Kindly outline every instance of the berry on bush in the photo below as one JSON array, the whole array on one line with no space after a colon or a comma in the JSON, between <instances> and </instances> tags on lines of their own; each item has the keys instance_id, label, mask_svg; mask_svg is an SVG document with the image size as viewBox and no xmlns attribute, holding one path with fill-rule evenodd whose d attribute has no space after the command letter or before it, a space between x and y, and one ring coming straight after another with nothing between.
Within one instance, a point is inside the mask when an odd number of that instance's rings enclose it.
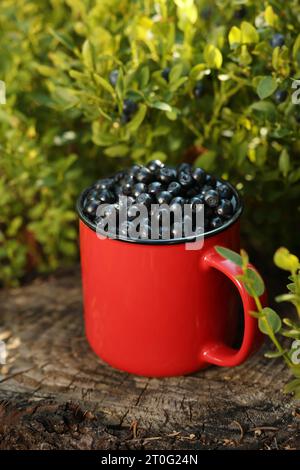
<instances>
[{"instance_id":1,"label":"berry on bush","mask_svg":"<svg viewBox=\"0 0 300 470\"><path fill-rule=\"evenodd\" d=\"M272 37L270 41L271 46L274 48L278 47L282 47L283 46L285 42L285 38L283 34L279 33L275 33Z\"/></svg>"},{"instance_id":2,"label":"berry on bush","mask_svg":"<svg viewBox=\"0 0 300 470\"><path fill-rule=\"evenodd\" d=\"M277 103L281 103L285 101L287 101L286 100L288 96L288 92L285 90L280 90L280 89L276 91L274 95L275 100Z\"/></svg>"}]
</instances>

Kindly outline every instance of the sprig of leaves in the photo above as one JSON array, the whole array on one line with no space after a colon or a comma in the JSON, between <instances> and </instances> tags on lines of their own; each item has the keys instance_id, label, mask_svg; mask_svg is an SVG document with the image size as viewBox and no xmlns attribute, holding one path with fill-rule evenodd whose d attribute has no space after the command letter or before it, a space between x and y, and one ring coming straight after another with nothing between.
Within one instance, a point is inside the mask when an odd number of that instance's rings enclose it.
<instances>
[{"instance_id":1,"label":"sprig of leaves","mask_svg":"<svg viewBox=\"0 0 300 470\"><path fill-rule=\"evenodd\" d=\"M261 332L269 337L276 349L265 353L265 357L274 358L282 357L289 368L295 379L286 385L285 390L286 393L294 393L295 398L300 398L300 291L300 263L298 257L292 254L285 248L279 248L274 255L274 262L280 268L290 272L289 280L292 281L287 286L289 292L275 298L277 302L281 302L286 301L291 303L295 306L298 317L297 321L293 321L288 318L281 319L277 312L269 307L263 307L260 298L265 289L264 282L261 277L249 264L249 259L247 254L243 249L239 254L227 248L220 246L216 246L215 249L222 257L230 261L241 268L241 274L236 277L243 283L245 288L249 294L254 299L256 307L256 311L250 314L258 319L258 325ZM279 335L294 339L288 350L282 345L278 337Z\"/></svg>"}]
</instances>

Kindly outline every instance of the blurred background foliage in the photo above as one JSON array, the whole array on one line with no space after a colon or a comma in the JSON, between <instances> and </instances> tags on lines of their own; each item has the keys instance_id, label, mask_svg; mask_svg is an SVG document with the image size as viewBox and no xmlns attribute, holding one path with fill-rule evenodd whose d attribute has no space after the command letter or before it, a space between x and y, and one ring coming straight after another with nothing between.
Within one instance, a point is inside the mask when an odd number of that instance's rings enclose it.
<instances>
[{"instance_id":1,"label":"blurred background foliage","mask_svg":"<svg viewBox=\"0 0 300 470\"><path fill-rule=\"evenodd\" d=\"M232 181L243 194L246 208L243 218L244 239L248 247L266 255L283 243L293 250L299 249L300 169L300 105L292 104L293 80L300 77L300 5L298 1L218 0L211 2L200 0L31 0L2 0L0 7L0 77L7 85L7 103L0 106L0 282L13 285L28 272L53 270L61 264L71 263L78 257L75 200L81 190L100 176L111 173L135 161L139 163L158 157L171 163L187 160ZM124 112L124 104L135 103L130 118Z\"/></svg>"}]
</instances>

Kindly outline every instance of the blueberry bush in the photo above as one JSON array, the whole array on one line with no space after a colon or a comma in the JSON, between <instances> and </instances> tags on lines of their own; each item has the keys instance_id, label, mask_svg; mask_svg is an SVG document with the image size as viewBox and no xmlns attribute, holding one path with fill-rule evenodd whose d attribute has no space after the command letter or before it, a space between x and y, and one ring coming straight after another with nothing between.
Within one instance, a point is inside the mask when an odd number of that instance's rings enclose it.
<instances>
[{"instance_id":1,"label":"blueberry bush","mask_svg":"<svg viewBox=\"0 0 300 470\"><path fill-rule=\"evenodd\" d=\"M173 163L186 160L233 182L243 194L246 207L243 226L249 245L264 253L283 243L295 250L300 246L295 226L299 213L300 187L300 140L299 136L300 106L292 97L297 98L296 80L300 78L299 1L217 0L213 2L195 0L19 0L17 9L14 0L2 0L0 8L1 48L0 79L6 83L8 103L0 105L0 280L6 283L14 282L30 269L53 269L61 262L73 261L77 254L74 202L79 191L99 176L111 173L134 162L143 163L156 158Z\"/></svg>"}]
</instances>

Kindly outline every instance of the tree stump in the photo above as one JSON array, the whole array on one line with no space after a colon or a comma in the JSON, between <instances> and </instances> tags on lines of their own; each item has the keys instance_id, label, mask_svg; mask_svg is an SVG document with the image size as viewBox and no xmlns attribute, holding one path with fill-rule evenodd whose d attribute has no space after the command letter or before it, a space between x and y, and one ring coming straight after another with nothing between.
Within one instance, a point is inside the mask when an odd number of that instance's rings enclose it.
<instances>
[{"instance_id":1,"label":"tree stump","mask_svg":"<svg viewBox=\"0 0 300 470\"><path fill-rule=\"evenodd\" d=\"M289 377L282 360L272 361L264 358L262 349L242 366L230 369L213 367L189 376L159 379L138 377L115 370L101 361L90 349L84 334L80 276L77 268L75 273L35 281L30 285L0 292L0 337L7 345L8 355L6 365L0 366L0 449L156 449L252 449L300 449L300 415L299 404L281 391Z\"/></svg>"}]
</instances>

